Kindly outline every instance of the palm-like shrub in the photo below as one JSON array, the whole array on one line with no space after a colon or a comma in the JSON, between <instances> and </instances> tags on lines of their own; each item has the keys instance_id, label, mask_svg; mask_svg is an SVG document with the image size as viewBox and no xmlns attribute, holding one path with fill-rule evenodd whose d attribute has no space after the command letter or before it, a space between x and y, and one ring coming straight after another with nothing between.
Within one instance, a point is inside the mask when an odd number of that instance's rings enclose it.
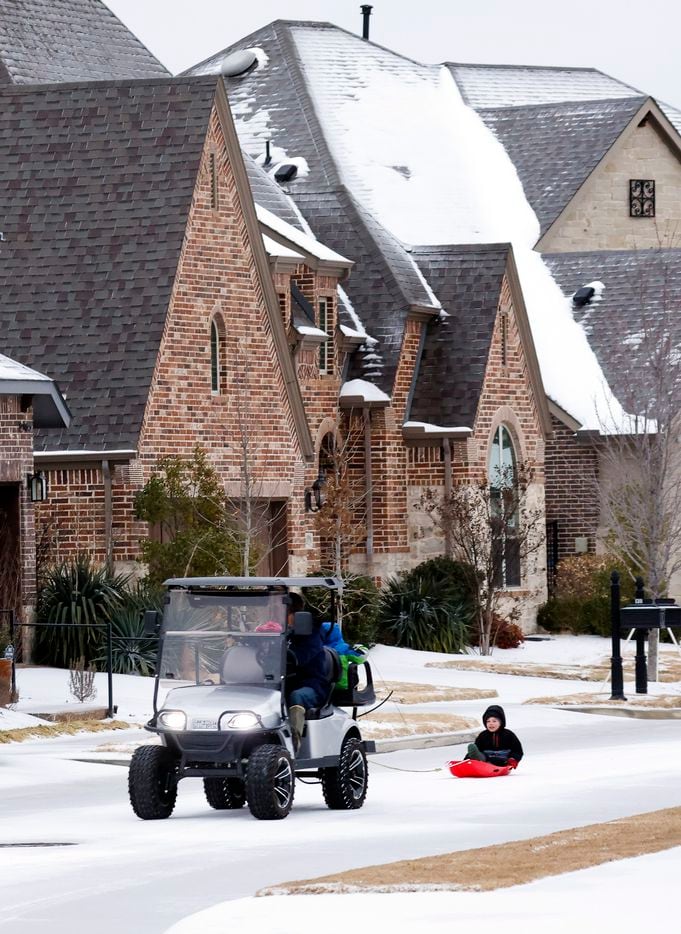
<instances>
[{"instance_id":1,"label":"palm-like shrub","mask_svg":"<svg viewBox=\"0 0 681 934\"><path fill-rule=\"evenodd\" d=\"M430 560L388 581L381 593L378 614L378 620L383 638L396 645L415 649L448 653L462 653L470 641L470 627L474 604L472 594L475 579L471 568L443 557Z\"/></svg>"},{"instance_id":2,"label":"palm-like shrub","mask_svg":"<svg viewBox=\"0 0 681 934\"><path fill-rule=\"evenodd\" d=\"M144 636L143 610L126 601L126 604L114 608L110 616L112 631L112 671L121 674L138 674L146 676L155 674L158 639ZM107 670L107 633L104 629L95 663L99 670Z\"/></svg>"},{"instance_id":3,"label":"palm-like shrub","mask_svg":"<svg viewBox=\"0 0 681 934\"><path fill-rule=\"evenodd\" d=\"M121 606L128 579L127 575L112 575L101 565L94 563L89 555L80 554L76 558L49 569L45 575L43 587L38 598L37 621L41 623L63 624L59 628L37 627L33 652L35 660L39 663L68 668L72 659L83 658L86 664L95 660L105 633L103 626L117 607Z\"/></svg>"},{"instance_id":4,"label":"palm-like shrub","mask_svg":"<svg viewBox=\"0 0 681 934\"><path fill-rule=\"evenodd\" d=\"M361 575L348 574L343 576L344 587L342 597L342 629L345 640L352 644L363 644L369 646L376 642L378 630L378 608L380 593L372 579ZM325 588L309 588L304 591L305 604L321 619L327 620L335 618L333 611L333 592ZM332 576L331 572L320 572L311 576Z\"/></svg>"}]
</instances>

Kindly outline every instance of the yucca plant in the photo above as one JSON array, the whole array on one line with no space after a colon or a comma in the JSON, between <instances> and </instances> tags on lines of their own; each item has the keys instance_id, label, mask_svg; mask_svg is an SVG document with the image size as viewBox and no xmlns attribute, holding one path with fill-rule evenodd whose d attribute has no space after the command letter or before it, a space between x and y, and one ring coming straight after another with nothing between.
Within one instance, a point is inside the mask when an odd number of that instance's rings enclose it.
<instances>
[{"instance_id":1,"label":"yucca plant","mask_svg":"<svg viewBox=\"0 0 681 934\"><path fill-rule=\"evenodd\" d=\"M121 674L136 674L147 676L154 674L157 654L157 639L145 637L142 610L126 600L126 603L113 609L110 618L112 629L112 671ZM106 631L103 631L98 654L94 662L100 670L107 670L107 656Z\"/></svg>"},{"instance_id":2,"label":"yucca plant","mask_svg":"<svg viewBox=\"0 0 681 934\"><path fill-rule=\"evenodd\" d=\"M59 628L37 627L34 647L34 658L39 663L68 668L72 658L84 658L86 663L93 661L97 655L106 630L98 627L109 619L114 609L121 605L129 576L110 574L103 565L97 565L88 554L80 554L75 558L49 569L44 577L44 585L38 597L37 622L65 624Z\"/></svg>"},{"instance_id":3,"label":"yucca plant","mask_svg":"<svg viewBox=\"0 0 681 934\"><path fill-rule=\"evenodd\" d=\"M385 639L397 645L421 650L455 653L464 651L470 640L470 626L473 610L470 592L473 581L470 568L448 558L440 557L428 561L388 581L381 593L378 616L378 622Z\"/></svg>"}]
</instances>

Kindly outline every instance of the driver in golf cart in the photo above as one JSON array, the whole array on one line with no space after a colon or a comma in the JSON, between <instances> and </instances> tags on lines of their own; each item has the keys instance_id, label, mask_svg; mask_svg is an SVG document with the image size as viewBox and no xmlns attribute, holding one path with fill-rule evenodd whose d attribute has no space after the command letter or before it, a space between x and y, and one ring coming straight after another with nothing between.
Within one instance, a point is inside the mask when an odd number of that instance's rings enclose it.
<instances>
[{"instance_id":1,"label":"driver in golf cart","mask_svg":"<svg viewBox=\"0 0 681 934\"><path fill-rule=\"evenodd\" d=\"M328 678L326 657L321 635L321 626L316 621L311 635L296 635L293 630L295 613L304 609L304 601L300 594L292 592L289 597L289 604L287 614L289 652L287 658L286 694L293 740L295 751L299 748L304 728L306 710L323 705L329 695L330 685Z\"/></svg>"}]
</instances>

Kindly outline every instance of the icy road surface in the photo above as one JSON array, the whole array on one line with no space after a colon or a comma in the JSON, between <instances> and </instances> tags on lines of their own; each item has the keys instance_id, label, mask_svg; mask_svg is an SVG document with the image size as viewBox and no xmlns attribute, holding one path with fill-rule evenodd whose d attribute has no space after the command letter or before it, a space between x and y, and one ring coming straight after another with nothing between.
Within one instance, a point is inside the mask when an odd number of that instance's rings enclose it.
<instances>
[{"instance_id":1,"label":"icy road surface","mask_svg":"<svg viewBox=\"0 0 681 934\"><path fill-rule=\"evenodd\" d=\"M107 740L107 734L0 747L0 931L28 934L118 934L122 931L160 933L186 916L220 902L250 895L263 886L359 866L497 843L681 804L681 721L628 720L508 704L508 722L520 735L528 755L517 773L502 781L460 781L443 771L401 772L383 766L417 770L436 769L462 750L453 748L403 752L372 757L368 802L360 812L330 812L324 807L320 787L297 784L295 808L284 822L257 822L247 811L217 813L207 806L198 779L181 783L175 813L168 821L142 822L133 815L127 800L127 768L73 761ZM17 843L69 843L73 846L15 847ZM481 704L456 706L477 716ZM126 737L118 732L110 740L123 743Z\"/></svg>"}]
</instances>

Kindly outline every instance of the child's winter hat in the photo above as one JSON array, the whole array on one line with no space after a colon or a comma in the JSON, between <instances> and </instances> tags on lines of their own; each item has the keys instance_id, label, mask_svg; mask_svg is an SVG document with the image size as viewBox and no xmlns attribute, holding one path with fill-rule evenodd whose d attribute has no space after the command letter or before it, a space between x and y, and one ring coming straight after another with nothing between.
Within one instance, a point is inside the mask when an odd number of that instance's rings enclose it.
<instances>
[{"instance_id":1,"label":"child's winter hat","mask_svg":"<svg viewBox=\"0 0 681 934\"><path fill-rule=\"evenodd\" d=\"M497 705L490 705L485 711L482 717L483 724L486 728L488 718L494 717L500 720L502 729L506 727L506 720L505 713L502 707Z\"/></svg>"}]
</instances>

